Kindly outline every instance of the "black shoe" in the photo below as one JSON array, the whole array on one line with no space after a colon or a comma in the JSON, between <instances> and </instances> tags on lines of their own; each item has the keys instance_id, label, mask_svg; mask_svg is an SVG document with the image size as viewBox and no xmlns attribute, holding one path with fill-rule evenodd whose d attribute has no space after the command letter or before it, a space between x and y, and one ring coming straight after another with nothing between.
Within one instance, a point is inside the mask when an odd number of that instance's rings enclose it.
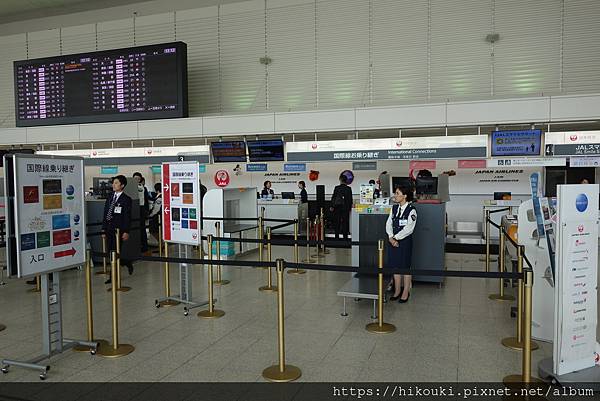
<instances>
[{"instance_id":1,"label":"black shoe","mask_svg":"<svg viewBox=\"0 0 600 401\"><path fill-rule=\"evenodd\" d=\"M110 278L106 280L105 283L106 284L111 284L111 279Z\"/></svg>"},{"instance_id":2,"label":"black shoe","mask_svg":"<svg viewBox=\"0 0 600 401\"><path fill-rule=\"evenodd\" d=\"M133 265L128 265L127 268L128 266L128 271L129 275L132 275L134 270L134 269Z\"/></svg>"},{"instance_id":3,"label":"black shoe","mask_svg":"<svg viewBox=\"0 0 600 401\"><path fill-rule=\"evenodd\" d=\"M390 301L395 301L399 299L401 295L401 294L397 296L392 296L388 299L390 299Z\"/></svg>"},{"instance_id":4,"label":"black shoe","mask_svg":"<svg viewBox=\"0 0 600 401\"><path fill-rule=\"evenodd\" d=\"M398 300L399 303L404 303L408 302L408 301L410 297L410 291L408 297L404 300L400 298Z\"/></svg>"}]
</instances>

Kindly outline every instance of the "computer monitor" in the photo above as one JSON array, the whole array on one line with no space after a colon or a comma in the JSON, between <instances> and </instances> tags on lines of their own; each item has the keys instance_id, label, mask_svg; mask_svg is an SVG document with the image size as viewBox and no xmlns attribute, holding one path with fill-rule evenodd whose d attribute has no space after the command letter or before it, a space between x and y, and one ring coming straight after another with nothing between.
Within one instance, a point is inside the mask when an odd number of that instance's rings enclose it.
<instances>
[{"instance_id":1,"label":"computer monitor","mask_svg":"<svg viewBox=\"0 0 600 401\"><path fill-rule=\"evenodd\" d=\"M282 192L282 199L295 199L295 195L294 192Z\"/></svg>"},{"instance_id":2,"label":"computer monitor","mask_svg":"<svg viewBox=\"0 0 600 401\"><path fill-rule=\"evenodd\" d=\"M418 177L416 180L416 193L420 195L437 195L438 177Z\"/></svg>"},{"instance_id":3,"label":"computer monitor","mask_svg":"<svg viewBox=\"0 0 600 401\"><path fill-rule=\"evenodd\" d=\"M392 192L394 191L396 187L400 186L404 187L413 188L413 183L410 177L392 177Z\"/></svg>"},{"instance_id":4,"label":"computer monitor","mask_svg":"<svg viewBox=\"0 0 600 401\"><path fill-rule=\"evenodd\" d=\"M494 200L511 200L512 197L511 192L494 192Z\"/></svg>"}]
</instances>

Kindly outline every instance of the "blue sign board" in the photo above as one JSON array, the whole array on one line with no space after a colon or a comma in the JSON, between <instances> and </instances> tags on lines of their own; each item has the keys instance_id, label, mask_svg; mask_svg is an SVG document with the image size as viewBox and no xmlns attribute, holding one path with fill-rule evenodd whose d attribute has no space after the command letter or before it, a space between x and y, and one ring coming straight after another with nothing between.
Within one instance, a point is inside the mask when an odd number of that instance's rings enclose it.
<instances>
[{"instance_id":1,"label":"blue sign board","mask_svg":"<svg viewBox=\"0 0 600 401\"><path fill-rule=\"evenodd\" d=\"M256 163L254 164L247 164L246 167L246 171L249 172L266 172L267 170L267 164L265 163Z\"/></svg>"},{"instance_id":2,"label":"blue sign board","mask_svg":"<svg viewBox=\"0 0 600 401\"><path fill-rule=\"evenodd\" d=\"M101 166L101 174L114 175L118 173L118 166Z\"/></svg>"},{"instance_id":3,"label":"blue sign board","mask_svg":"<svg viewBox=\"0 0 600 401\"><path fill-rule=\"evenodd\" d=\"M521 130L519 131L493 131L491 141L491 156L539 156L541 152L541 130Z\"/></svg>"},{"instance_id":4,"label":"blue sign board","mask_svg":"<svg viewBox=\"0 0 600 401\"><path fill-rule=\"evenodd\" d=\"M206 173L206 165L201 164L200 166L199 164L199 173Z\"/></svg>"},{"instance_id":5,"label":"blue sign board","mask_svg":"<svg viewBox=\"0 0 600 401\"><path fill-rule=\"evenodd\" d=\"M161 174L161 172L162 166L151 166L151 170L153 174Z\"/></svg>"},{"instance_id":6,"label":"blue sign board","mask_svg":"<svg viewBox=\"0 0 600 401\"><path fill-rule=\"evenodd\" d=\"M285 164L284 165L284 172L305 172L306 170L306 164L304 163L287 163Z\"/></svg>"}]
</instances>

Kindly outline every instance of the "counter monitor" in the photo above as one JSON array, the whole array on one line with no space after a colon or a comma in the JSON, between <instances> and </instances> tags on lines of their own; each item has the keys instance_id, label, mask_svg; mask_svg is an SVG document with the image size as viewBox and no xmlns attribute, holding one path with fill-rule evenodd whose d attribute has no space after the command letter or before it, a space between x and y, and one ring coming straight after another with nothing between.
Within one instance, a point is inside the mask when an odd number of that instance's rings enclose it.
<instances>
[{"instance_id":1,"label":"counter monitor","mask_svg":"<svg viewBox=\"0 0 600 401\"><path fill-rule=\"evenodd\" d=\"M15 114L17 127L52 125L167 118L182 118L188 116L187 92L187 48L183 41L161 44L18 61L14 61Z\"/></svg>"},{"instance_id":2,"label":"counter monitor","mask_svg":"<svg viewBox=\"0 0 600 401\"><path fill-rule=\"evenodd\" d=\"M256 141L247 141L249 159L250 162L273 161L284 161L284 144L282 140L260 140Z\"/></svg>"},{"instance_id":3,"label":"counter monitor","mask_svg":"<svg viewBox=\"0 0 600 401\"><path fill-rule=\"evenodd\" d=\"M211 142L211 151L213 156L213 160L215 163L228 162L246 162L246 145L244 141L225 141L221 142Z\"/></svg>"},{"instance_id":4,"label":"counter monitor","mask_svg":"<svg viewBox=\"0 0 600 401\"><path fill-rule=\"evenodd\" d=\"M438 179L437 177L418 177L416 180L416 193L422 195L437 195Z\"/></svg>"}]
</instances>

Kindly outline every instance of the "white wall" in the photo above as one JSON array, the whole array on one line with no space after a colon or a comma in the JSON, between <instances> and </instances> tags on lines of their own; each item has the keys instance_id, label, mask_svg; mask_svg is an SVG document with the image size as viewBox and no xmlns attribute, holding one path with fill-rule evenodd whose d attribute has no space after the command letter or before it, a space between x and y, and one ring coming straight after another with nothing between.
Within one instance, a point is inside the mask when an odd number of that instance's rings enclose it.
<instances>
[{"instance_id":1,"label":"white wall","mask_svg":"<svg viewBox=\"0 0 600 401\"><path fill-rule=\"evenodd\" d=\"M0 27L2 56L0 66L0 127L14 127L14 108L12 62L16 60L177 40L188 42L190 116L213 114L238 114L424 103L495 98L588 93L600 93L600 59L591 55L600 54L600 2L593 0L566 1L554 0L521 1L517 0L438 0L424 1L402 0L259 0L199 8L190 0L161 1L9 24ZM500 40L493 45L485 41L485 34L499 32ZM261 65L258 60L266 54L274 61L268 66Z\"/></svg>"}]
</instances>

